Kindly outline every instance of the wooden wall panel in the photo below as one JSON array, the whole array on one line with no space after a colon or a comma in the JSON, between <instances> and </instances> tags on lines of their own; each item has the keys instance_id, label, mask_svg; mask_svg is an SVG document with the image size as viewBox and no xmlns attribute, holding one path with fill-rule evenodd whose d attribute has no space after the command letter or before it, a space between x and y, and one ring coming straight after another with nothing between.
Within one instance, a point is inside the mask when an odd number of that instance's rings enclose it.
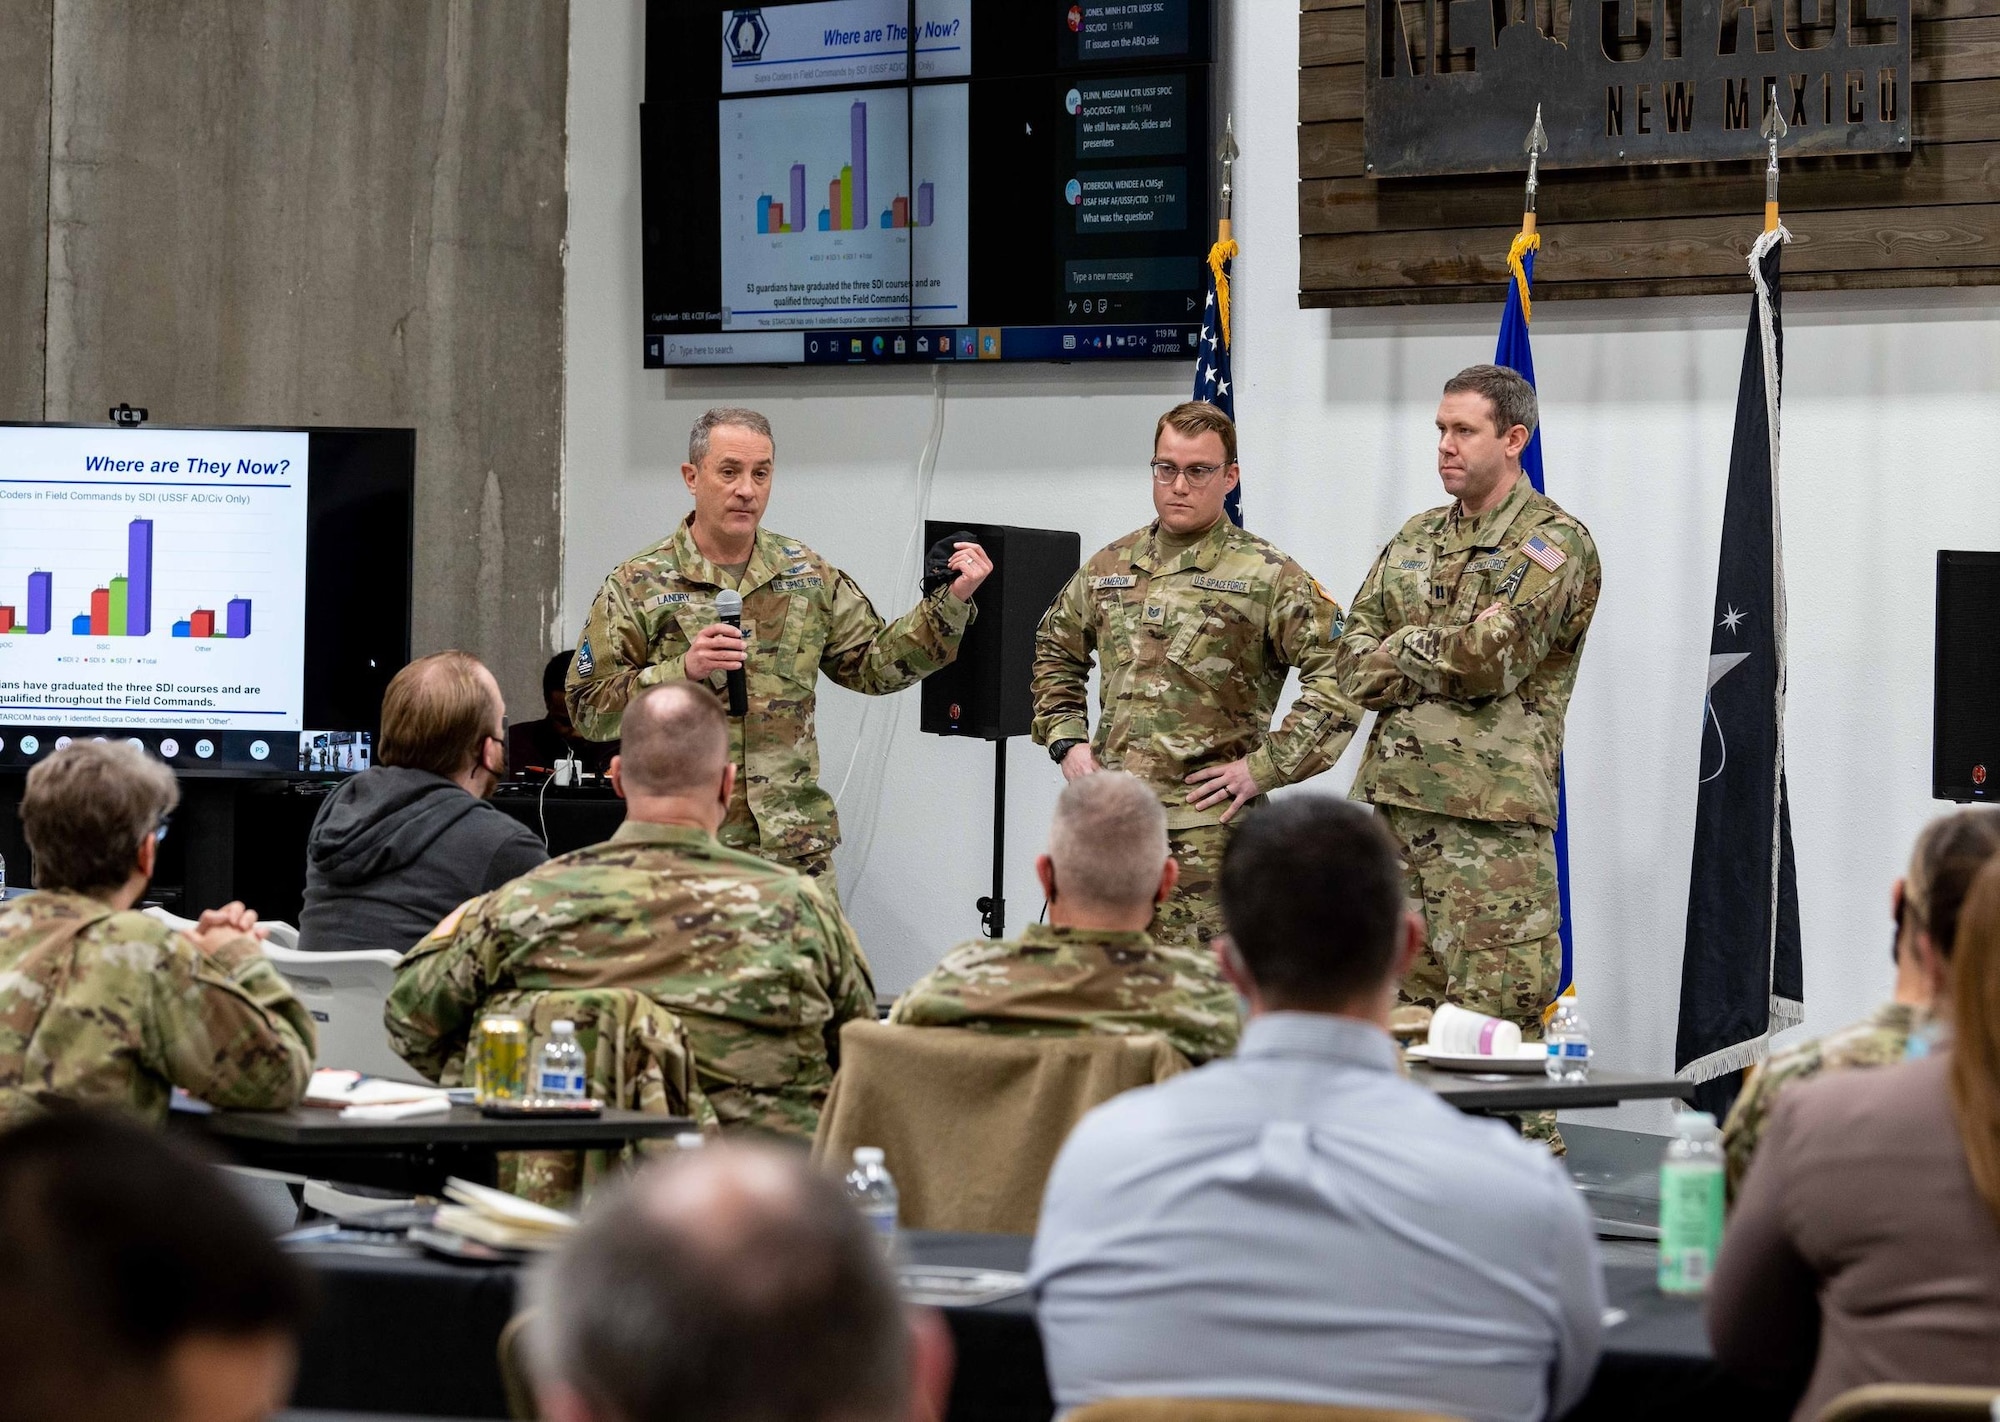
<instances>
[{"instance_id":1,"label":"wooden wall panel","mask_svg":"<svg viewBox=\"0 0 2000 1422\"><path fill-rule=\"evenodd\" d=\"M1914 0L1911 153L1785 160L1780 197L1794 241L1784 260L1788 290L2000 284L2000 0ZM1497 301L1504 293L1506 250L1519 225L1524 174L1380 180L1367 176L1363 154L1362 0L1302 0L1299 152L1302 307ZM1543 171L1538 206L1543 243L1536 270L1537 299L1740 291L1745 288L1744 259L1762 219L1761 163L1736 162Z\"/></svg>"}]
</instances>

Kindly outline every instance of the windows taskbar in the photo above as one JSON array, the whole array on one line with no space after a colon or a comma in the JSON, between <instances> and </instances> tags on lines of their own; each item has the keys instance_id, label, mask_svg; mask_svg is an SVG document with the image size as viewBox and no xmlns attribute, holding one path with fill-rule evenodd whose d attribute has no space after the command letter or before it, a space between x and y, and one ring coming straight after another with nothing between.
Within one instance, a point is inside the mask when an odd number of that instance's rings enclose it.
<instances>
[{"instance_id":1,"label":"windows taskbar","mask_svg":"<svg viewBox=\"0 0 2000 1422\"><path fill-rule=\"evenodd\" d=\"M1115 325L814 330L801 332L760 332L646 336L646 367L722 364L787 364L832 365L929 363L944 361L1058 361L1194 358L1202 330L1198 324L1139 323Z\"/></svg>"}]
</instances>

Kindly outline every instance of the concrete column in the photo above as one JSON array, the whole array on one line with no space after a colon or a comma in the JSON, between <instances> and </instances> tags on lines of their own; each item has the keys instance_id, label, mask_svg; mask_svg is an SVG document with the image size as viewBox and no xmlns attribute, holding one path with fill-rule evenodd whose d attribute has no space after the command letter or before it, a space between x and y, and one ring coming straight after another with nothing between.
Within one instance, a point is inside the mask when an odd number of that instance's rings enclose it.
<instances>
[{"instance_id":1,"label":"concrete column","mask_svg":"<svg viewBox=\"0 0 2000 1422\"><path fill-rule=\"evenodd\" d=\"M149 407L157 423L414 425L418 449L414 650L460 646L492 664L516 712L539 715L539 672L555 616L559 572L567 0L53 0L49 106L46 418L97 420L119 399ZM0 281L0 322L18 298Z\"/></svg>"},{"instance_id":2,"label":"concrete column","mask_svg":"<svg viewBox=\"0 0 2000 1422\"><path fill-rule=\"evenodd\" d=\"M43 346L47 268L50 43L54 0L5 0L0 5L0 195L0 254L0 366L0 419L35 420L43 417Z\"/></svg>"}]
</instances>

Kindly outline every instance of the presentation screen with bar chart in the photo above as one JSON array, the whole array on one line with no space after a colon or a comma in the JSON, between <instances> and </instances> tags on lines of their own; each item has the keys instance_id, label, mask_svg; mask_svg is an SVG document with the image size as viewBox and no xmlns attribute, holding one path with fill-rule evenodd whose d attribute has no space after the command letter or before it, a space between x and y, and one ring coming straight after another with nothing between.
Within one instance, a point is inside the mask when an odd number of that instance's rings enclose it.
<instances>
[{"instance_id":1,"label":"presentation screen with bar chart","mask_svg":"<svg viewBox=\"0 0 2000 1422\"><path fill-rule=\"evenodd\" d=\"M1213 234L1212 0L805 0L749 7L710 0L649 0L641 135L645 365L846 364L1007 360L1191 359L1199 336L1206 256Z\"/></svg>"},{"instance_id":2,"label":"presentation screen with bar chart","mask_svg":"<svg viewBox=\"0 0 2000 1422\"><path fill-rule=\"evenodd\" d=\"M0 732L15 753L52 749L69 732L174 730L197 761L291 761L304 720L309 443L306 431L123 429L16 426L0 429Z\"/></svg>"}]
</instances>

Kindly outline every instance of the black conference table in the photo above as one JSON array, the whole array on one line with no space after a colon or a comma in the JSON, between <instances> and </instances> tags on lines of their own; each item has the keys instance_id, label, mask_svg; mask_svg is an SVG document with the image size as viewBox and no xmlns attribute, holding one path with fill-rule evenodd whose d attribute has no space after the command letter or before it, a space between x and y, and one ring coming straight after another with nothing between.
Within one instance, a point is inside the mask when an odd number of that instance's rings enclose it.
<instances>
[{"instance_id":1,"label":"black conference table","mask_svg":"<svg viewBox=\"0 0 2000 1422\"><path fill-rule=\"evenodd\" d=\"M469 1265L431 1259L396 1246L373 1252L349 1247L300 1249L319 1286L320 1309L304 1340L293 1407L353 1413L499 1418L507 1416L495 1351L500 1332L517 1307L518 1267ZM1749 1398L1721 1378L1708 1349L1698 1302L1659 1296L1650 1266L1614 1265L1605 1270L1613 1321L1605 1336L1605 1354L1588 1396L1569 1416L1572 1422L1707 1417L1782 1419L1788 1409ZM945 1311L958 1348L948 1422L1047 1422L1053 1411L1030 1300L1019 1295L983 1306ZM1025 1267L1030 1241L1012 1236L906 1232L905 1249L912 1262L1017 1270Z\"/></svg>"},{"instance_id":2,"label":"black conference table","mask_svg":"<svg viewBox=\"0 0 2000 1422\"><path fill-rule=\"evenodd\" d=\"M472 1105L455 1105L447 1112L388 1122L343 1119L339 1110L303 1107L280 1111L221 1110L177 1101L168 1121L173 1129L201 1135L242 1165L374 1187L436 1196L451 1175L483 1184L494 1184L500 1152L614 1149L636 1140L668 1138L698 1128L689 1118L609 1108L592 1118L488 1118Z\"/></svg>"}]
</instances>

